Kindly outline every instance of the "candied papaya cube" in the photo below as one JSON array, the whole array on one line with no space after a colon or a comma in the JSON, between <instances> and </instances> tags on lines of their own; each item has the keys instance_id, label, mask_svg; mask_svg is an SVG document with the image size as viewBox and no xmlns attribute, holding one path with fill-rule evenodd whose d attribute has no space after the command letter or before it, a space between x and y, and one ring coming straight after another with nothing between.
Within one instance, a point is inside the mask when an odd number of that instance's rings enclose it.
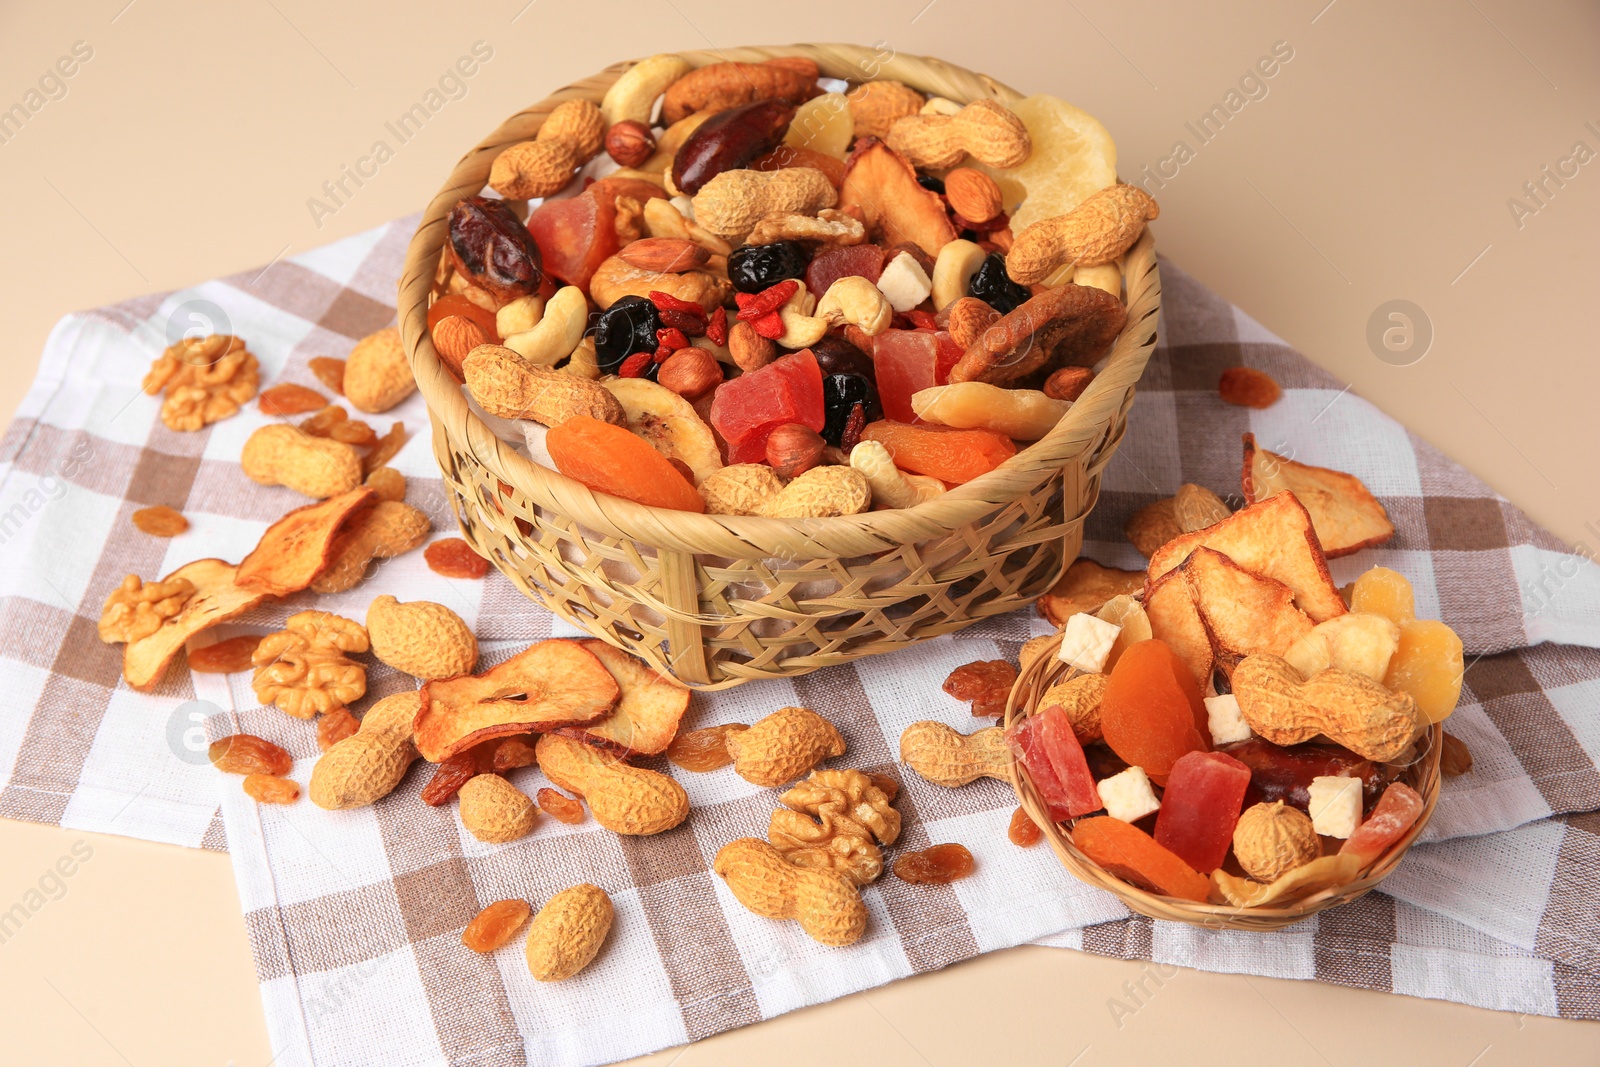
<instances>
[{"instance_id":1,"label":"candied papaya cube","mask_svg":"<svg viewBox=\"0 0 1600 1067\"><path fill-rule=\"evenodd\" d=\"M1034 715L1006 732L1006 741L1013 754L1021 763L1053 820L1062 821L1071 817L1072 802L1064 785L1058 775L1045 744L1041 719Z\"/></svg>"},{"instance_id":2,"label":"candied papaya cube","mask_svg":"<svg viewBox=\"0 0 1600 1067\"><path fill-rule=\"evenodd\" d=\"M1351 600L1353 612L1377 614L1397 624L1403 624L1414 619L1414 596L1411 584L1404 576L1389 568L1373 567L1359 576L1353 586Z\"/></svg>"},{"instance_id":3,"label":"candied papaya cube","mask_svg":"<svg viewBox=\"0 0 1600 1067\"><path fill-rule=\"evenodd\" d=\"M939 350L937 339L932 331L889 329L875 339L873 350L876 383L884 413L888 419L902 423L912 423L918 421L910 399L918 391L938 385Z\"/></svg>"},{"instance_id":4,"label":"candied papaya cube","mask_svg":"<svg viewBox=\"0 0 1600 1067\"><path fill-rule=\"evenodd\" d=\"M1207 718L1199 688L1190 672L1163 641L1152 639L1129 645L1109 675L1101 704L1101 723L1105 742L1123 761L1142 768L1160 784L1180 757L1190 752L1209 750L1211 746L1206 728Z\"/></svg>"},{"instance_id":5,"label":"candied papaya cube","mask_svg":"<svg viewBox=\"0 0 1600 1067\"><path fill-rule=\"evenodd\" d=\"M1071 720L1064 708L1057 704L1045 709L1037 715L1044 750L1066 795L1068 815L1075 817L1101 809L1103 805L1087 762L1084 751L1073 730Z\"/></svg>"},{"instance_id":6,"label":"candied papaya cube","mask_svg":"<svg viewBox=\"0 0 1600 1067\"><path fill-rule=\"evenodd\" d=\"M1440 722L1452 713L1459 699L1464 673L1464 651L1462 641L1449 626L1437 620L1413 620L1400 624L1400 639L1383 682L1389 689L1409 693L1431 724Z\"/></svg>"},{"instance_id":7,"label":"candied papaya cube","mask_svg":"<svg viewBox=\"0 0 1600 1067\"><path fill-rule=\"evenodd\" d=\"M1414 789L1402 782L1394 782L1389 785L1369 816L1341 846L1340 853L1358 856L1364 866L1382 855L1410 829L1421 815L1425 805L1423 798Z\"/></svg>"},{"instance_id":8,"label":"candied papaya cube","mask_svg":"<svg viewBox=\"0 0 1600 1067\"><path fill-rule=\"evenodd\" d=\"M812 352L807 349L778 359L763 367L745 373L718 386L710 408L710 423L727 443L729 464L762 462L765 458L767 437L780 425L798 422L819 433L826 424L821 370Z\"/></svg>"},{"instance_id":9,"label":"candied papaya cube","mask_svg":"<svg viewBox=\"0 0 1600 1067\"><path fill-rule=\"evenodd\" d=\"M1073 843L1086 857L1106 871L1134 885L1162 895L1199 902L1207 901L1210 890L1210 881L1175 854L1137 827L1109 816L1095 816L1077 822L1072 831Z\"/></svg>"},{"instance_id":10,"label":"candied papaya cube","mask_svg":"<svg viewBox=\"0 0 1600 1067\"><path fill-rule=\"evenodd\" d=\"M559 471L592 489L650 506L703 513L704 503L699 493L666 457L633 432L588 416L575 416L548 430L546 448Z\"/></svg>"},{"instance_id":11,"label":"candied papaya cube","mask_svg":"<svg viewBox=\"0 0 1600 1067\"><path fill-rule=\"evenodd\" d=\"M888 450L898 468L916 473L930 475L952 484L964 483L992 470L1016 454L1016 447L1010 439L987 430L924 427L886 420L870 423L864 430L863 439L881 442Z\"/></svg>"},{"instance_id":12,"label":"candied papaya cube","mask_svg":"<svg viewBox=\"0 0 1600 1067\"><path fill-rule=\"evenodd\" d=\"M1195 751L1185 754L1174 763L1169 775L1155 829L1155 840L1201 873L1208 873L1222 866L1227 855L1251 777L1250 770L1240 761L1223 753Z\"/></svg>"}]
</instances>

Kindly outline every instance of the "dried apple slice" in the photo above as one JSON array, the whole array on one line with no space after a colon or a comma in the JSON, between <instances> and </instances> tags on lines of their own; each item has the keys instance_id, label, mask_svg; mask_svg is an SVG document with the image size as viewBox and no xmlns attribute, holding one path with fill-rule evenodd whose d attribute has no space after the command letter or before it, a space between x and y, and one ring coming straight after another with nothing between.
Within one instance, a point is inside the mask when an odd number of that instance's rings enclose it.
<instances>
[{"instance_id":1,"label":"dried apple slice","mask_svg":"<svg viewBox=\"0 0 1600 1067\"><path fill-rule=\"evenodd\" d=\"M1247 503L1254 503L1284 491L1292 492L1309 513L1325 557L1332 558L1350 554L1367 547L1391 541L1396 531L1381 503L1356 476L1340 471L1303 464L1258 447L1253 434L1245 433L1242 490Z\"/></svg>"},{"instance_id":2,"label":"dried apple slice","mask_svg":"<svg viewBox=\"0 0 1600 1067\"><path fill-rule=\"evenodd\" d=\"M1354 881L1362 865L1360 858L1347 854L1336 854L1315 859L1286 873L1271 883L1263 884L1218 870L1211 874L1213 883L1230 905L1243 908L1257 907L1272 903L1286 903L1290 899L1303 899L1321 891L1342 886Z\"/></svg>"},{"instance_id":3,"label":"dried apple slice","mask_svg":"<svg viewBox=\"0 0 1600 1067\"><path fill-rule=\"evenodd\" d=\"M180 612L164 622L160 628L148 636L128 644L124 650L123 676L131 688L147 693L158 685L170 664L189 638L210 627L238 616L268 599L270 595L260 590L243 588L237 582L237 567L219 559L203 559L185 564L165 579L184 578L193 583L194 591Z\"/></svg>"},{"instance_id":4,"label":"dried apple slice","mask_svg":"<svg viewBox=\"0 0 1600 1067\"><path fill-rule=\"evenodd\" d=\"M943 203L938 195L920 185L913 167L901 156L878 138L869 136L861 139L847 161L838 207L847 213L853 208L860 211L869 229L883 246L891 248L903 242L913 242L932 257L957 236Z\"/></svg>"},{"instance_id":5,"label":"dried apple slice","mask_svg":"<svg viewBox=\"0 0 1600 1067\"><path fill-rule=\"evenodd\" d=\"M539 642L482 674L431 681L422 688L422 703L414 725L414 742L424 758L436 764L467 748L493 738L591 724L613 709L622 691L611 674L594 654L572 640L556 639Z\"/></svg>"},{"instance_id":6,"label":"dried apple slice","mask_svg":"<svg viewBox=\"0 0 1600 1067\"><path fill-rule=\"evenodd\" d=\"M1242 569L1283 583L1293 591L1295 602L1315 623L1346 613L1347 608L1331 577L1309 513L1292 493L1282 493L1244 508L1212 526L1174 538L1153 554L1147 572L1152 582L1179 566L1198 546L1212 548L1231 558Z\"/></svg>"},{"instance_id":7,"label":"dried apple slice","mask_svg":"<svg viewBox=\"0 0 1600 1067\"><path fill-rule=\"evenodd\" d=\"M563 729L562 733L622 749L631 755L654 755L665 751L677 734L679 724L689 704L691 690L669 677L661 674L642 660L599 639L589 638L576 642L597 657L617 682L621 695L612 713L586 727Z\"/></svg>"},{"instance_id":8,"label":"dried apple slice","mask_svg":"<svg viewBox=\"0 0 1600 1067\"><path fill-rule=\"evenodd\" d=\"M1175 570L1150 583L1144 597L1144 608L1154 637L1164 642L1193 675L1203 693L1211 680L1214 658L1210 637L1195 605L1182 572Z\"/></svg>"},{"instance_id":9,"label":"dried apple slice","mask_svg":"<svg viewBox=\"0 0 1600 1067\"><path fill-rule=\"evenodd\" d=\"M1144 585L1144 575L1140 572L1104 567L1092 560L1080 557L1072 563L1053 588L1039 598L1037 604L1040 615L1056 627L1062 627L1071 615L1082 613L1094 613L1115 596L1137 593Z\"/></svg>"},{"instance_id":10,"label":"dried apple slice","mask_svg":"<svg viewBox=\"0 0 1600 1067\"><path fill-rule=\"evenodd\" d=\"M351 515L377 500L372 489L362 486L323 501L294 509L268 527L255 548L239 563L236 581L240 587L282 597L307 588L330 563L336 535Z\"/></svg>"},{"instance_id":11,"label":"dried apple slice","mask_svg":"<svg viewBox=\"0 0 1600 1067\"><path fill-rule=\"evenodd\" d=\"M1196 548L1179 568L1211 639L1213 649L1220 660L1235 660L1256 652L1281 656L1289 647L1312 631L1313 623L1293 602L1293 592L1282 582L1246 571L1227 556L1207 547Z\"/></svg>"}]
</instances>

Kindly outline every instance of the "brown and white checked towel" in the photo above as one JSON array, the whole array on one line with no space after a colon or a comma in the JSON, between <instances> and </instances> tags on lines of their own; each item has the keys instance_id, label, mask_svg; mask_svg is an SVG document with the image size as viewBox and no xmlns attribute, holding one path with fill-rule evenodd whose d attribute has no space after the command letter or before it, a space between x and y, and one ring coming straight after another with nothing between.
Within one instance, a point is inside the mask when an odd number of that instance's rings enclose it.
<instances>
[{"instance_id":1,"label":"brown and white checked towel","mask_svg":"<svg viewBox=\"0 0 1600 1067\"><path fill-rule=\"evenodd\" d=\"M1600 1018L1600 823L1586 813L1600 807L1600 652L1600 610L1597 572L1478 482L1167 263L1163 336L1090 526L1086 553L1110 565L1139 566L1119 530L1128 511L1188 480L1236 493L1242 431L1295 458L1357 472L1383 499L1400 531L1394 544L1333 563L1340 582L1379 562L1413 578L1420 614L1441 616L1462 634L1473 661L1452 727L1473 748L1475 772L1449 782L1432 827L1381 893L1277 935L1214 933L1131 917L1115 900L1072 881L1043 849L1017 850L1003 836L1014 801L1000 782L944 791L903 773L908 846L959 839L978 855L979 873L950 887L914 890L888 878L866 893L874 916L867 938L847 950L821 949L789 925L754 918L731 900L708 864L722 842L764 828L773 797L726 773L683 777L696 810L683 828L638 840L545 820L527 840L489 847L462 833L452 812L420 804L421 771L376 808L346 813L256 806L203 762L204 736L248 729L285 742L304 781L316 752L310 727L257 705L244 677L174 675L155 695L118 685L119 656L93 633L101 601L124 573L159 574L202 554L238 559L270 521L300 500L246 480L236 463L242 441L263 419L254 409L196 435L167 432L137 383L172 328L211 322L246 337L268 380L317 384L304 365L312 355L343 355L358 337L387 322L411 220L404 220L255 273L67 318L50 338L37 384L0 447L0 682L0 815L232 851L279 1063L598 1063L647 1052L1028 940L1212 969L1319 979L1532 1013ZM977 725L937 684L958 663L1008 654L1046 626L1019 612L951 637L789 682L761 683L695 700L694 725L750 720L786 702L817 706L841 725L853 765L892 770L899 732L914 718L937 717L965 730ZM617 902L617 925L600 961L558 986L533 983L514 948L484 960L459 949L459 930L480 905L510 895L541 902L580 879L600 883ZM571 632L494 573L482 583L442 580L414 554L382 565L382 591L449 604L476 627L490 663L540 637ZM442 536L452 531L416 397L395 413L417 436L396 461ZM1226 407L1214 395L1218 371L1241 361L1267 370L1286 386L1285 399L1264 413ZM181 507L195 526L169 543L132 532L130 511L155 502ZM314 600L306 593L221 631L263 631ZM360 619L371 587L314 602ZM408 683L379 664L370 672L374 699ZM621 997L637 1008L625 1030L604 1007Z\"/></svg>"}]
</instances>

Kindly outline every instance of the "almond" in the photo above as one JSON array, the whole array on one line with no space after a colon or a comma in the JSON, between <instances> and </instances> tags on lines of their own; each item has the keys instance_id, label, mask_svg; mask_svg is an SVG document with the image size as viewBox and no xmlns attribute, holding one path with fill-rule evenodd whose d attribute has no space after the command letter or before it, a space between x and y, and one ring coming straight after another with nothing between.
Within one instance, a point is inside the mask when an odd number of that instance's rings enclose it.
<instances>
[{"instance_id":1,"label":"almond","mask_svg":"<svg viewBox=\"0 0 1600 1067\"><path fill-rule=\"evenodd\" d=\"M973 297L961 297L953 302L948 309L947 327L951 340L964 350L975 342L1001 318L1000 314L983 300Z\"/></svg>"},{"instance_id":2,"label":"almond","mask_svg":"<svg viewBox=\"0 0 1600 1067\"><path fill-rule=\"evenodd\" d=\"M463 379L462 364L468 353L478 346L490 341L479 324L463 316L451 315L440 319L432 329L433 344L440 359L458 381Z\"/></svg>"},{"instance_id":3,"label":"almond","mask_svg":"<svg viewBox=\"0 0 1600 1067\"><path fill-rule=\"evenodd\" d=\"M710 260L710 251L690 241L676 238L646 238L632 242L618 254L626 263L641 270L674 273L695 269L705 265Z\"/></svg>"},{"instance_id":4,"label":"almond","mask_svg":"<svg viewBox=\"0 0 1600 1067\"><path fill-rule=\"evenodd\" d=\"M969 167L961 167L949 172L945 178L945 194L951 206L962 218L975 223L987 222L999 215L1003 209L1002 193L997 184L989 175Z\"/></svg>"}]
</instances>

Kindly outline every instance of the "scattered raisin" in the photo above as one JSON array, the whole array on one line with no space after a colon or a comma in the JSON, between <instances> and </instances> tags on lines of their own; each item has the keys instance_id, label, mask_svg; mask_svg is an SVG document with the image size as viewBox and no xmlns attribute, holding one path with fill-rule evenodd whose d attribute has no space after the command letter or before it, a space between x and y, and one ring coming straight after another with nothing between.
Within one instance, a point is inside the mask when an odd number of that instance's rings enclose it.
<instances>
[{"instance_id":1,"label":"scattered raisin","mask_svg":"<svg viewBox=\"0 0 1600 1067\"><path fill-rule=\"evenodd\" d=\"M726 747L726 738L731 734L750 729L746 724L734 723L705 728L678 735L667 749L666 754L670 761L683 769L694 772L706 772L729 765L733 760Z\"/></svg>"},{"instance_id":2,"label":"scattered raisin","mask_svg":"<svg viewBox=\"0 0 1600 1067\"><path fill-rule=\"evenodd\" d=\"M188 652L188 666L193 671L201 673L234 673L250 669L253 665L253 654L263 638L259 635L240 635Z\"/></svg>"},{"instance_id":3,"label":"scattered raisin","mask_svg":"<svg viewBox=\"0 0 1600 1067\"><path fill-rule=\"evenodd\" d=\"M343 382L346 364L344 360L327 357L314 357L308 362L309 369L324 385L336 394L343 395Z\"/></svg>"},{"instance_id":4,"label":"scattered raisin","mask_svg":"<svg viewBox=\"0 0 1600 1067\"><path fill-rule=\"evenodd\" d=\"M584 818L584 808L579 800L569 797L554 789L541 787L537 792L537 801L539 808L561 822L574 825L582 822Z\"/></svg>"},{"instance_id":5,"label":"scattered raisin","mask_svg":"<svg viewBox=\"0 0 1600 1067\"><path fill-rule=\"evenodd\" d=\"M1017 678L1017 669L1004 659L968 663L953 670L943 684L943 691L958 700L972 702L972 715L980 717L1002 716L1008 697Z\"/></svg>"},{"instance_id":6,"label":"scattered raisin","mask_svg":"<svg viewBox=\"0 0 1600 1067\"><path fill-rule=\"evenodd\" d=\"M290 804L298 799L300 792L298 784L291 780L270 775L253 773L248 775L243 781L243 790L251 797L261 803L276 804Z\"/></svg>"},{"instance_id":7,"label":"scattered raisin","mask_svg":"<svg viewBox=\"0 0 1600 1067\"><path fill-rule=\"evenodd\" d=\"M1042 831L1025 810L1019 807L1013 812L1008 831L1008 838L1013 844L1026 848L1036 844L1042 839Z\"/></svg>"},{"instance_id":8,"label":"scattered raisin","mask_svg":"<svg viewBox=\"0 0 1600 1067\"><path fill-rule=\"evenodd\" d=\"M379 467L366 477L365 484L375 492L378 500L397 502L404 500L406 493L406 479L401 473L390 467Z\"/></svg>"},{"instance_id":9,"label":"scattered raisin","mask_svg":"<svg viewBox=\"0 0 1600 1067\"><path fill-rule=\"evenodd\" d=\"M902 854L894 863L894 874L903 881L914 884L944 884L966 877L974 868L974 858L965 846L953 843L936 845L921 851Z\"/></svg>"},{"instance_id":10,"label":"scattered raisin","mask_svg":"<svg viewBox=\"0 0 1600 1067\"><path fill-rule=\"evenodd\" d=\"M479 773L478 757L472 749L450 757L438 765L433 777L420 793L422 801L431 806L440 806L449 802L466 782Z\"/></svg>"},{"instance_id":11,"label":"scattered raisin","mask_svg":"<svg viewBox=\"0 0 1600 1067\"><path fill-rule=\"evenodd\" d=\"M132 514L132 521L139 530L153 536L165 538L172 537L182 533L189 528L189 522L181 513L165 504L137 510Z\"/></svg>"},{"instance_id":12,"label":"scattered raisin","mask_svg":"<svg viewBox=\"0 0 1600 1067\"><path fill-rule=\"evenodd\" d=\"M217 769L229 773L249 775L280 776L289 773L293 764L292 758L284 749L273 743L257 736L240 733L212 742L208 749L208 757Z\"/></svg>"},{"instance_id":13,"label":"scattered raisin","mask_svg":"<svg viewBox=\"0 0 1600 1067\"><path fill-rule=\"evenodd\" d=\"M336 423L328 429L328 437L339 442L356 446L366 447L374 445L378 440L376 431L364 421L347 419Z\"/></svg>"},{"instance_id":14,"label":"scattered raisin","mask_svg":"<svg viewBox=\"0 0 1600 1067\"><path fill-rule=\"evenodd\" d=\"M305 433L311 436L325 438L329 436L332 427L348 418L347 412L340 405L332 404L323 408L314 415L299 424L299 428Z\"/></svg>"},{"instance_id":15,"label":"scattered raisin","mask_svg":"<svg viewBox=\"0 0 1600 1067\"><path fill-rule=\"evenodd\" d=\"M397 455L407 441L407 436L403 422L394 422L388 434L376 440L371 451L363 457L363 472L369 474L374 470L385 465Z\"/></svg>"},{"instance_id":16,"label":"scattered raisin","mask_svg":"<svg viewBox=\"0 0 1600 1067\"><path fill-rule=\"evenodd\" d=\"M490 904L478 913L467 925L462 935L462 944L474 952L489 953L507 944L528 919L531 913L531 907L526 901L519 899L507 899Z\"/></svg>"},{"instance_id":17,"label":"scattered raisin","mask_svg":"<svg viewBox=\"0 0 1600 1067\"><path fill-rule=\"evenodd\" d=\"M1263 371L1248 367L1236 366L1223 370L1218 387L1220 396L1223 401L1234 405L1260 409L1269 407L1278 400L1281 394L1281 389L1276 381Z\"/></svg>"},{"instance_id":18,"label":"scattered raisin","mask_svg":"<svg viewBox=\"0 0 1600 1067\"><path fill-rule=\"evenodd\" d=\"M426 564L436 573L449 578L483 578L489 569L488 561L476 553L467 542L460 538L445 538L428 545L424 552Z\"/></svg>"},{"instance_id":19,"label":"scattered raisin","mask_svg":"<svg viewBox=\"0 0 1600 1067\"><path fill-rule=\"evenodd\" d=\"M356 733L360 724L358 719L346 708L341 706L333 709L320 717L317 724L317 743L320 750L325 751L334 745Z\"/></svg>"},{"instance_id":20,"label":"scattered raisin","mask_svg":"<svg viewBox=\"0 0 1600 1067\"><path fill-rule=\"evenodd\" d=\"M281 383L260 393L257 405L263 414L271 416L285 416L296 415L320 410L327 405L327 400L313 389L293 383Z\"/></svg>"},{"instance_id":21,"label":"scattered raisin","mask_svg":"<svg viewBox=\"0 0 1600 1067\"><path fill-rule=\"evenodd\" d=\"M500 740L494 747L492 759L492 770L497 773L530 766L536 764L535 748L530 738L525 737L512 736Z\"/></svg>"},{"instance_id":22,"label":"scattered raisin","mask_svg":"<svg viewBox=\"0 0 1600 1067\"><path fill-rule=\"evenodd\" d=\"M1465 743L1452 734L1445 732L1443 736L1443 743L1440 766L1443 777L1455 777L1471 771L1473 766L1473 759Z\"/></svg>"}]
</instances>

